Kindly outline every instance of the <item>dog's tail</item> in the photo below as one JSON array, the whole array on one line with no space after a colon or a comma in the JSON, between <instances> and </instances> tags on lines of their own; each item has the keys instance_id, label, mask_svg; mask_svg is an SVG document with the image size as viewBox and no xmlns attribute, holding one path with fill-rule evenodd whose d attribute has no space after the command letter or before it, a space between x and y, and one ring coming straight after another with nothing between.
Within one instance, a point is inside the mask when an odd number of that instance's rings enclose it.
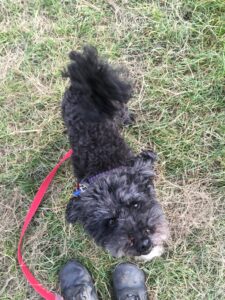
<instances>
[{"instance_id":1,"label":"dog's tail","mask_svg":"<svg viewBox=\"0 0 225 300\"><path fill-rule=\"evenodd\" d=\"M94 47L85 46L82 53L72 51L69 56L72 61L64 73L64 76L69 77L71 82L70 91L77 96L76 98L82 108L81 112L82 112L91 119L98 120L102 120L103 116L112 118L122 103L127 103L131 95L131 85L120 78L119 70L113 68L108 64L100 60L98 56L97 51Z\"/></svg>"}]
</instances>

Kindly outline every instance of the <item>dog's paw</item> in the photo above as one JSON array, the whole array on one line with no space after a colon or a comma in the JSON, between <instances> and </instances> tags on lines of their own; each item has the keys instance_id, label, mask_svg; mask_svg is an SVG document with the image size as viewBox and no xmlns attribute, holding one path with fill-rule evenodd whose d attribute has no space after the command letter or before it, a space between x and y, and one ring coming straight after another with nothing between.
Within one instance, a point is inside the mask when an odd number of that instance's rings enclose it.
<instances>
[{"instance_id":1,"label":"dog's paw","mask_svg":"<svg viewBox=\"0 0 225 300\"><path fill-rule=\"evenodd\" d=\"M146 255L136 256L135 259L139 261L150 261L154 258L156 257L160 257L164 252L164 247L162 246L155 246L150 253Z\"/></svg>"},{"instance_id":2,"label":"dog's paw","mask_svg":"<svg viewBox=\"0 0 225 300\"><path fill-rule=\"evenodd\" d=\"M157 159L157 155L154 151L150 150L143 150L140 154L140 155L144 161L146 161L151 160L153 164Z\"/></svg>"}]
</instances>

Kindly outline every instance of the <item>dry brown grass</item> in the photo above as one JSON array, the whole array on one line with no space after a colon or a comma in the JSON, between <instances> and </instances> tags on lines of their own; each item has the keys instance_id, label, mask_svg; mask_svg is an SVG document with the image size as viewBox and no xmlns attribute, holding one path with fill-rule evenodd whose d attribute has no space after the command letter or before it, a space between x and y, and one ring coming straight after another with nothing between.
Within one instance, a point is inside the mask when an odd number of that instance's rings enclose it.
<instances>
[{"instance_id":1,"label":"dry brown grass","mask_svg":"<svg viewBox=\"0 0 225 300\"><path fill-rule=\"evenodd\" d=\"M204 183L198 181L187 184L184 182L170 182L167 180L165 180L163 185L159 192L166 213L170 221L171 233L174 247L183 244L188 236L198 229L203 230L211 231L213 228L221 202L221 199L215 200L208 188Z\"/></svg>"}]
</instances>

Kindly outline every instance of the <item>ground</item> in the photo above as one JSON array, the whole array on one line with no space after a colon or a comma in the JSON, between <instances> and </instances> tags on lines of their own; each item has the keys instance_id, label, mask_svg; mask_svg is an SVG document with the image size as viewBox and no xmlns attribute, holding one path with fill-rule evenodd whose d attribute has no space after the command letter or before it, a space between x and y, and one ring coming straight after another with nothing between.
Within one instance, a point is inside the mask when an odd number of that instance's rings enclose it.
<instances>
[{"instance_id":1,"label":"ground","mask_svg":"<svg viewBox=\"0 0 225 300\"><path fill-rule=\"evenodd\" d=\"M61 77L61 72L68 62L68 52L73 49L80 49L85 44L95 45L101 54L117 65L121 64L126 67L135 87L133 100L129 106L136 114L136 124L124 130L124 135L129 144L137 151L146 147L153 147L158 154L156 186L158 197L170 222L171 238L165 256L148 263L138 263L145 272L150 299L169 300L225 299L225 207L224 203L225 181L225 135L225 92L224 87L225 63L224 59L225 25L225 0L155 0L149 1L83 0L79 1L39 0L1 0L0 5L1 16L0 51L0 104L1 115L0 128L1 177L0 212L0 300L40 299L24 279L16 259L16 250L21 226L27 210L39 185L58 160L69 148L60 113L60 102L64 90L68 83ZM89 239L80 226L70 227L65 221L64 214L66 205L74 186L71 164L67 161L56 177L25 238L24 250L26 261L39 281L51 290L58 291L57 274L62 265L70 258L77 258L92 272L100 298L104 300L110 299L111 287L111 272L117 263L129 259L116 260L99 248Z\"/></svg>"}]
</instances>

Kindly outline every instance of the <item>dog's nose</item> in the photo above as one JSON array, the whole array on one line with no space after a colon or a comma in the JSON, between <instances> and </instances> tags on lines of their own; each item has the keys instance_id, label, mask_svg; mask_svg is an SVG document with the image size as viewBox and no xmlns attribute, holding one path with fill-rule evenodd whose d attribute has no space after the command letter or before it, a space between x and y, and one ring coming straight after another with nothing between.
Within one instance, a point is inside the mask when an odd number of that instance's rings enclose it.
<instances>
[{"instance_id":1,"label":"dog's nose","mask_svg":"<svg viewBox=\"0 0 225 300\"><path fill-rule=\"evenodd\" d=\"M145 238L141 241L140 248L141 252L143 253L147 251L151 246L151 240L149 238Z\"/></svg>"}]
</instances>

